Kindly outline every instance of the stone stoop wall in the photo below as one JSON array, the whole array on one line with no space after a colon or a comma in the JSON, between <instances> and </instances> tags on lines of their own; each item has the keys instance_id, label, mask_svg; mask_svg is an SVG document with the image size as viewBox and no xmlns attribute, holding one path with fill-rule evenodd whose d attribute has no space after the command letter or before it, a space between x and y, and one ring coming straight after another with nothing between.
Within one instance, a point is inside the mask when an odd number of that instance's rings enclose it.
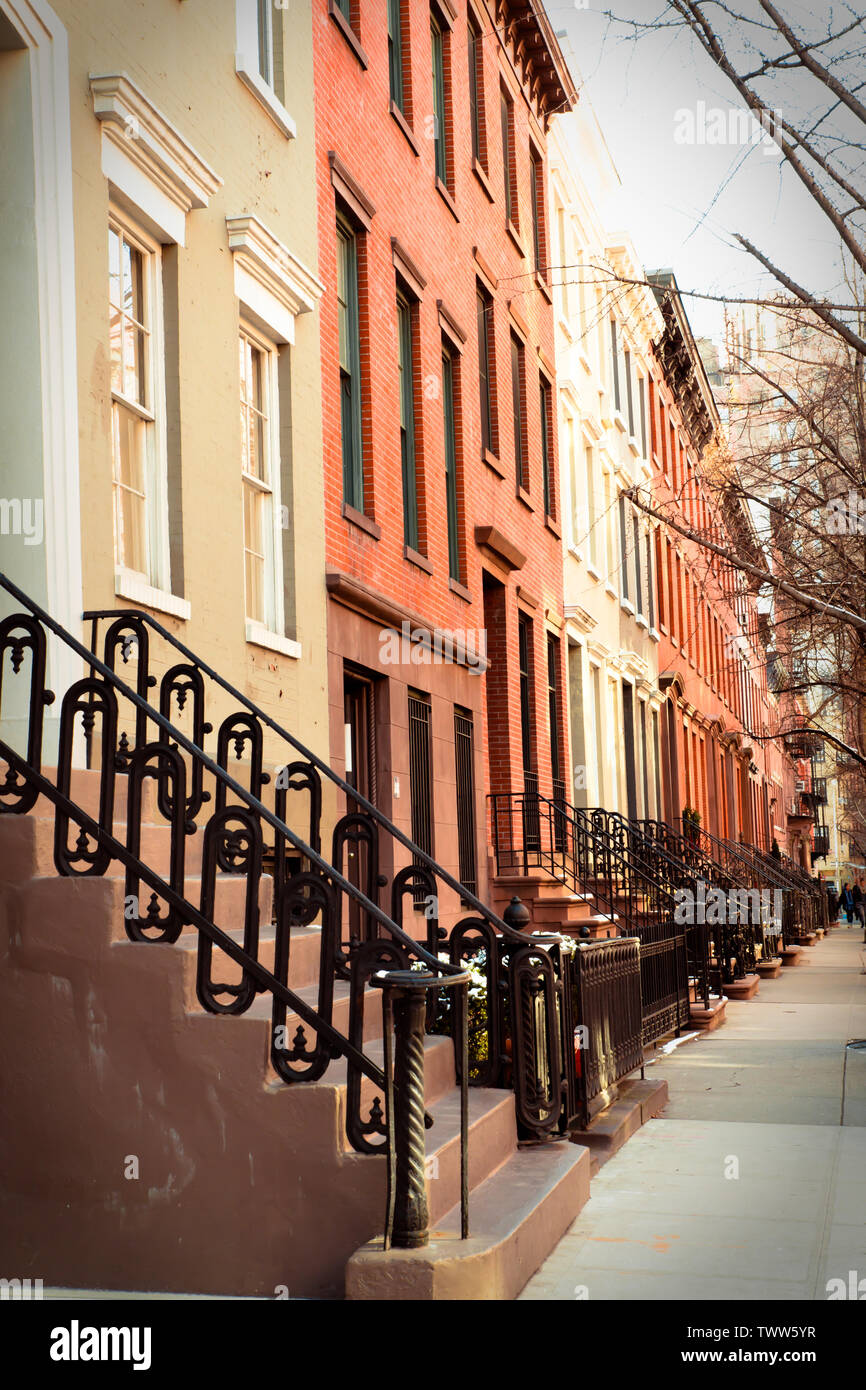
<instances>
[{"instance_id":1,"label":"stone stoop wall","mask_svg":"<svg viewBox=\"0 0 866 1390\"><path fill-rule=\"evenodd\" d=\"M122 880L31 878L37 855L32 820L6 818L0 829L0 1027L4 1060L0 1081L0 1111L10 1118L0 1139L0 1265L7 1277L37 1277L52 1285L271 1296L283 1285L291 1296L342 1297L346 1262L355 1249L381 1230L385 1191L385 1163L346 1151L340 1091L328 1085L279 1086L267 1082L268 1020L190 1014L184 1007L184 953L169 945L137 945L122 939ZM137 1158L138 1179L124 1176Z\"/></svg>"}]
</instances>

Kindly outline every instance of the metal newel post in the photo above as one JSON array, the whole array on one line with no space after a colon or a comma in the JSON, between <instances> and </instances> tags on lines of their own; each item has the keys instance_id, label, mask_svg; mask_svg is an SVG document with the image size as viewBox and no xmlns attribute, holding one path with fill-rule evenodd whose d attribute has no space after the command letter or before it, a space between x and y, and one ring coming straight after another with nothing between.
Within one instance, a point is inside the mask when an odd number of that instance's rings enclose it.
<instances>
[{"instance_id":1,"label":"metal newel post","mask_svg":"<svg viewBox=\"0 0 866 1390\"><path fill-rule=\"evenodd\" d=\"M456 1005L461 1026L458 1064L461 1071L461 1198L463 1239L468 1235L468 1120L466 1028L468 972L462 971L442 977L427 971L398 970L378 972L370 981L383 989L386 1122L388 1138L388 1188L384 1248L418 1249L429 1243L429 1217L425 1166L426 1150L425 1139L426 1117L424 1098L424 1050L428 991L458 987L461 995ZM392 1074L391 1023L393 1019L393 1079Z\"/></svg>"},{"instance_id":2,"label":"metal newel post","mask_svg":"<svg viewBox=\"0 0 866 1390\"><path fill-rule=\"evenodd\" d=\"M429 1217L425 1172L424 1039L426 1016L426 991L423 984L417 988L407 987L394 989L392 1003L394 1023L395 1164L394 1213L392 1243L395 1248L412 1249L427 1245Z\"/></svg>"}]
</instances>

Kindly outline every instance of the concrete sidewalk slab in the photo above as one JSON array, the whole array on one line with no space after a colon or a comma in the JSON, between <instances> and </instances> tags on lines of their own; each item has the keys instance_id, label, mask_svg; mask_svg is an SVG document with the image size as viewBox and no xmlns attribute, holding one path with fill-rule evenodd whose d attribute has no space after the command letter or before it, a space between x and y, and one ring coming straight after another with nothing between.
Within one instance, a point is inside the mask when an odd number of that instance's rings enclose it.
<instances>
[{"instance_id":1,"label":"concrete sidewalk slab","mask_svg":"<svg viewBox=\"0 0 866 1390\"><path fill-rule=\"evenodd\" d=\"M812 951L809 971L785 973L765 982L756 1000L729 1003L726 1029L660 1056L648 1070L648 1078L667 1080L671 1099L662 1118L649 1121L594 1179L589 1203L520 1296L527 1299L673 1299L738 1301L827 1299L827 1280L866 1276L866 1127L847 1123L866 1114L866 1053L849 1053L846 1124L840 1127L842 1072L846 1040L866 1036L866 975L861 973L862 942L837 932Z\"/></svg>"}]
</instances>

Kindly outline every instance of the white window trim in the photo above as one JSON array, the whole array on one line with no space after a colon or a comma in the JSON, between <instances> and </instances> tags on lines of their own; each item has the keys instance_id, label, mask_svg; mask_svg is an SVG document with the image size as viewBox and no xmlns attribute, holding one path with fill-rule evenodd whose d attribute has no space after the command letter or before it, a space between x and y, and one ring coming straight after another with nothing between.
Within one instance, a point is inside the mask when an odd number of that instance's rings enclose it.
<instances>
[{"instance_id":1,"label":"white window trim","mask_svg":"<svg viewBox=\"0 0 866 1390\"><path fill-rule=\"evenodd\" d=\"M241 307L239 332L250 338L255 346L265 354L265 364L267 399L267 441L269 474L267 488L271 502L271 525L265 555L265 623L251 618L245 613L245 623L261 634L270 634L275 640L287 640L281 636L284 625L283 558L281 519L281 464L279 408L278 346L265 337L249 322Z\"/></svg>"},{"instance_id":2,"label":"white window trim","mask_svg":"<svg viewBox=\"0 0 866 1390\"><path fill-rule=\"evenodd\" d=\"M152 586L134 572L117 567L115 571L115 595L129 600L145 607L151 608L184 619L191 618L191 605L189 601Z\"/></svg>"},{"instance_id":3,"label":"white window trim","mask_svg":"<svg viewBox=\"0 0 866 1390\"><path fill-rule=\"evenodd\" d=\"M237 75L287 139L295 139L297 131L295 122L274 91L262 77L259 71L258 54L259 47L258 26L258 9L256 0L236 0L236 38L235 67Z\"/></svg>"},{"instance_id":4,"label":"white window trim","mask_svg":"<svg viewBox=\"0 0 866 1390\"><path fill-rule=\"evenodd\" d=\"M246 618L245 623L245 636L248 643L279 653L293 659L301 659L302 653L302 644L295 640L270 631L261 624L252 619Z\"/></svg>"},{"instance_id":5,"label":"white window trim","mask_svg":"<svg viewBox=\"0 0 866 1390\"><path fill-rule=\"evenodd\" d=\"M148 532L148 560L151 570L147 574L128 570L116 563L117 572L134 578L139 586L171 597L170 549L168 515L168 497L162 273L161 246L144 232L140 226L113 205L109 207L109 220L140 249L145 257L146 292L149 312L148 367L151 383L151 409L153 429L148 432L146 509ZM116 399L135 410L135 403L118 394ZM108 279L108 265L106 261L106 291ZM116 393L110 392L113 403Z\"/></svg>"},{"instance_id":6,"label":"white window trim","mask_svg":"<svg viewBox=\"0 0 866 1390\"><path fill-rule=\"evenodd\" d=\"M109 181L114 198L129 203L152 236L185 246L186 215L193 209L206 207L223 182L125 73L91 75L89 79L95 117L102 125L101 169Z\"/></svg>"}]
</instances>

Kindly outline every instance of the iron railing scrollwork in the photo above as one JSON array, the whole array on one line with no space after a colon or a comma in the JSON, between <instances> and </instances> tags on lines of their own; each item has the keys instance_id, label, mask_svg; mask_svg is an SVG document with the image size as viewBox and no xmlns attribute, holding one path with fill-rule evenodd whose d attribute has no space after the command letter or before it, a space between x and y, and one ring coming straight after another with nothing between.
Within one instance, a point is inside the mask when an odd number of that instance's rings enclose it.
<instances>
[{"instance_id":1,"label":"iron railing scrollwork","mask_svg":"<svg viewBox=\"0 0 866 1390\"><path fill-rule=\"evenodd\" d=\"M126 932L134 942L174 941L189 927L198 933L197 992L202 1006L212 1013L243 1014L259 992L272 996L272 1059L277 1075L289 1085L319 1079L339 1056L347 1063L347 1133L358 1152L381 1153L387 1143L383 1072L364 1051L364 1013L376 975L413 968L433 975L440 987L429 990L428 1016L444 1015L455 1043L456 1065L471 1083L514 1087L523 1137L543 1138L566 1129L574 1111L574 1076L569 1027L570 991L558 933L527 935L498 916L333 770L142 610L88 613L90 651L3 575L0 585L22 610L0 622L0 682L29 682L26 751L0 741L6 779L0 779L0 814L26 814L42 794L55 806L55 863L60 874L102 874L119 861L126 876ZM461 1064L469 1009L437 1006L464 971L463 954L480 950L493 985L483 1002L487 1056ZM48 634L78 656L87 675L66 692L61 703L56 781L43 774L44 709L55 699L45 682ZM321 928L317 999L313 1006L288 983L293 931L317 925ZM245 878L242 943L219 927L219 875ZM259 961L261 879L266 858L274 869L274 969L270 971ZM91 816L70 791L80 730L89 766L99 774L99 806ZM346 801L333 827L328 860L321 845L322 787L327 781ZM202 836L201 901L190 902L185 887L188 842L192 835ZM152 819L168 829L168 852L156 866L150 856L145 791L154 786ZM469 908L447 944L437 921L447 895ZM421 896L430 904L423 942L403 926L403 916ZM529 993L537 1002L515 1031L509 1007ZM339 990L348 991L349 1025L343 1032L333 1022ZM392 866L391 916L381 907L382 865ZM362 1076L379 1092L362 1107Z\"/></svg>"}]
</instances>

